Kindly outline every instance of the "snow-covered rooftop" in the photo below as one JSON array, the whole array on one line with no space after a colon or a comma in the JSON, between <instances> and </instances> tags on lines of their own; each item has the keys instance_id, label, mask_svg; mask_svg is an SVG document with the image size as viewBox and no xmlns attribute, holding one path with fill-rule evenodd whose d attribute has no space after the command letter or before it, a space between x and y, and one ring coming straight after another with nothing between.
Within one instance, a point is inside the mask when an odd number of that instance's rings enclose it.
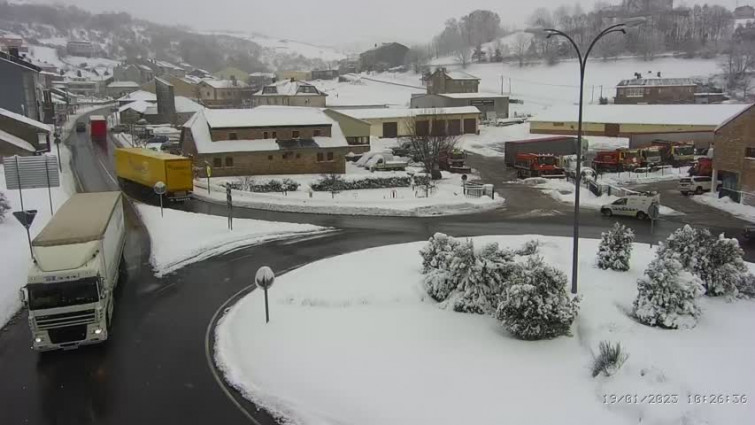
<instances>
[{"instance_id":1,"label":"snow-covered rooftop","mask_svg":"<svg viewBox=\"0 0 755 425\"><path fill-rule=\"evenodd\" d=\"M328 125L335 122L319 108L287 106L264 105L249 109L209 109L204 112L205 119L211 128L238 128L290 126L299 125Z\"/></svg>"},{"instance_id":2,"label":"snow-covered rooftop","mask_svg":"<svg viewBox=\"0 0 755 425\"><path fill-rule=\"evenodd\" d=\"M222 80L206 79L201 80L208 85L216 89L239 88L245 88L249 86L245 82L237 80L235 82L232 80Z\"/></svg>"},{"instance_id":3,"label":"snow-covered rooftop","mask_svg":"<svg viewBox=\"0 0 755 425\"><path fill-rule=\"evenodd\" d=\"M479 80L481 79L477 77L462 71L445 71L446 75L450 78L456 80Z\"/></svg>"},{"instance_id":4,"label":"snow-covered rooftop","mask_svg":"<svg viewBox=\"0 0 755 425\"><path fill-rule=\"evenodd\" d=\"M156 115L158 112L157 105L154 103L142 100L138 100L119 107L119 112L122 112L126 110L133 110L142 114L149 115ZM188 113L197 112L203 109L203 106L183 96L175 96L174 100L175 102L175 113Z\"/></svg>"},{"instance_id":5,"label":"snow-covered rooftop","mask_svg":"<svg viewBox=\"0 0 755 425\"><path fill-rule=\"evenodd\" d=\"M622 80L616 87L646 87L650 86L659 87L697 86L694 80L687 78L642 78L638 79L632 79Z\"/></svg>"},{"instance_id":6,"label":"snow-covered rooftop","mask_svg":"<svg viewBox=\"0 0 755 425\"><path fill-rule=\"evenodd\" d=\"M326 115L322 110L315 108L275 106L261 106L253 109L241 110L221 110L205 109L195 114L183 127L190 130L198 153L258 152L275 151L300 147L323 148L345 147L349 146L338 123ZM315 137L311 140L287 141L273 139L231 140L213 141L210 132L210 128L218 128L268 126L273 127L277 125L331 125L331 137ZM247 125L242 122L253 122L257 125ZM300 110L295 113L291 115L292 110ZM221 127L212 126L213 122ZM232 123L241 125L226 125ZM296 120L293 116L301 119Z\"/></svg>"},{"instance_id":7,"label":"snow-covered rooftop","mask_svg":"<svg viewBox=\"0 0 755 425\"><path fill-rule=\"evenodd\" d=\"M305 82L285 80L283 80L265 86L262 89L255 93L255 96L275 96L279 95L292 96L304 96L321 95L328 96L313 85Z\"/></svg>"},{"instance_id":8,"label":"snow-covered rooftop","mask_svg":"<svg viewBox=\"0 0 755 425\"><path fill-rule=\"evenodd\" d=\"M447 93L437 94L440 96L457 99L469 99L492 98L507 98L510 96L506 95L497 94L474 92L476 93Z\"/></svg>"},{"instance_id":9,"label":"snow-covered rooftop","mask_svg":"<svg viewBox=\"0 0 755 425\"><path fill-rule=\"evenodd\" d=\"M142 100L148 102L156 102L157 100L156 94L146 91L142 90L138 90L121 97L118 100L118 102L124 102Z\"/></svg>"},{"instance_id":10,"label":"snow-covered rooftop","mask_svg":"<svg viewBox=\"0 0 755 425\"><path fill-rule=\"evenodd\" d=\"M202 105L186 97L182 96L175 96L175 109L177 113L184 113L195 112L199 111L203 109Z\"/></svg>"},{"instance_id":11,"label":"snow-covered rooftop","mask_svg":"<svg viewBox=\"0 0 755 425\"><path fill-rule=\"evenodd\" d=\"M12 134L6 132L0 129L0 142L6 142L16 146L27 151L31 152L35 152L37 150L30 143Z\"/></svg>"},{"instance_id":12,"label":"snow-covered rooftop","mask_svg":"<svg viewBox=\"0 0 755 425\"><path fill-rule=\"evenodd\" d=\"M137 83L132 81L115 81L107 85L108 88L132 88L141 86Z\"/></svg>"},{"instance_id":13,"label":"snow-covered rooftop","mask_svg":"<svg viewBox=\"0 0 755 425\"><path fill-rule=\"evenodd\" d=\"M685 104L681 105L584 105L583 121L591 123L646 124L686 125L717 126L751 106L747 104ZM578 106L554 106L531 118L531 122L543 121L558 122L576 122L578 118Z\"/></svg>"},{"instance_id":14,"label":"snow-covered rooftop","mask_svg":"<svg viewBox=\"0 0 755 425\"><path fill-rule=\"evenodd\" d=\"M417 116L449 115L464 114L479 114L480 112L478 108L474 106L466 106L462 107L428 108L387 108L365 109L347 109L339 110L340 113L359 119L372 119L395 118L407 118Z\"/></svg>"},{"instance_id":15,"label":"snow-covered rooftop","mask_svg":"<svg viewBox=\"0 0 755 425\"><path fill-rule=\"evenodd\" d=\"M139 113L145 113L150 106L154 106L154 104L141 100L136 101L132 102L119 107L118 111L121 112L128 110L133 110Z\"/></svg>"},{"instance_id":16,"label":"snow-covered rooftop","mask_svg":"<svg viewBox=\"0 0 755 425\"><path fill-rule=\"evenodd\" d=\"M11 119L22 122L26 124L47 132L51 132L51 128L50 125L46 124L8 110L0 108L0 115L4 116Z\"/></svg>"}]
</instances>

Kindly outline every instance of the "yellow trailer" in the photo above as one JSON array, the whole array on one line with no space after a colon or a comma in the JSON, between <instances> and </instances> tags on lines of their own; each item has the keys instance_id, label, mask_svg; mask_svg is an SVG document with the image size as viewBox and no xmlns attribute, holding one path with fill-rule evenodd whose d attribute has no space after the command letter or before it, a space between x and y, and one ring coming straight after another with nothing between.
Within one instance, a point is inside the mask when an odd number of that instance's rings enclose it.
<instances>
[{"instance_id":1,"label":"yellow trailer","mask_svg":"<svg viewBox=\"0 0 755 425\"><path fill-rule=\"evenodd\" d=\"M193 183L192 162L190 158L164 153L142 148L117 148L115 152L115 168L120 184L133 183L151 191L157 181L162 181L167 186L166 195L170 200L182 200L187 199L193 190Z\"/></svg>"}]
</instances>

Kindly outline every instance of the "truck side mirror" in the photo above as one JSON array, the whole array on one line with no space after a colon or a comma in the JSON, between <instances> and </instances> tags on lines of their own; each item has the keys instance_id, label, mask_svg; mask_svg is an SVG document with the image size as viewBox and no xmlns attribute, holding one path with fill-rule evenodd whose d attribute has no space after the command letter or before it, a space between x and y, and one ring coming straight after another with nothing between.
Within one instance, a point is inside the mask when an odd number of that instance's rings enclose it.
<instances>
[{"instance_id":1,"label":"truck side mirror","mask_svg":"<svg viewBox=\"0 0 755 425\"><path fill-rule=\"evenodd\" d=\"M26 307L27 305L27 299L26 292L24 288L20 288L22 289L19 289L19 298L23 306Z\"/></svg>"}]
</instances>

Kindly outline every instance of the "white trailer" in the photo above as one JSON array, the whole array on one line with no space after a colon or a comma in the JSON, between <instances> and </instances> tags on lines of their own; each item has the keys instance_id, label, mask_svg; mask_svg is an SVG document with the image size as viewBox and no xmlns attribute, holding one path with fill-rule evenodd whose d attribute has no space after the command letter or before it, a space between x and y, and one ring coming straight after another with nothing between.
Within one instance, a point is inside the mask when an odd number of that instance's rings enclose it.
<instances>
[{"instance_id":1,"label":"white trailer","mask_svg":"<svg viewBox=\"0 0 755 425\"><path fill-rule=\"evenodd\" d=\"M22 298L29 311L28 319L32 335L34 349L41 351L76 348L80 345L98 343L107 339L114 303L113 293L119 278L125 240L125 228L122 196L120 192L76 193L59 209L50 221L32 242L33 263L29 272L27 284L21 291Z\"/></svg>"}]
</instances>

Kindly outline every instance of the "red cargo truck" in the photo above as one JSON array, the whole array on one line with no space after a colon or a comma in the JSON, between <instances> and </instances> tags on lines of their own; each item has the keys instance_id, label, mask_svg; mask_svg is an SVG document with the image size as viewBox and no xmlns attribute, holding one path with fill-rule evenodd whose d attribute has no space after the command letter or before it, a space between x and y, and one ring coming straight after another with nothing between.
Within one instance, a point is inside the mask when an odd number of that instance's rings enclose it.
<instances>
[{"instance_id":1,"label":"red cargo truck","mask_svg":"<svg viewBox=\"0 0 755 425\"><path fill-rule=\"evenodd\" d=\"M107 136L107 122L105 117L100 115L91 115L90 118L90 133L91 141L94 142L105 141Z\"/></svg>"}]
</instances>

